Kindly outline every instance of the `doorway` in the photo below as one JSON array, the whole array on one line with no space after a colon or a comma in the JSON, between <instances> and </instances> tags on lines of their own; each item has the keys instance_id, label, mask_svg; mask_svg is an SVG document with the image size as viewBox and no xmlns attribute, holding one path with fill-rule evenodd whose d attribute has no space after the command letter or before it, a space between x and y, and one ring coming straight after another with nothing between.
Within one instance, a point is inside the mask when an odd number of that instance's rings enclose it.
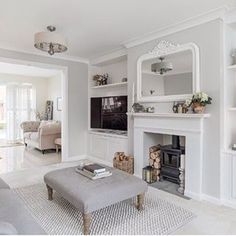
<instances>
[{"instance_id":1,"label":"doorway","mask_svg":"<svg viewBox=\"0 0 236 236\"><path fill-rule=\"evenodd\" d=\"M24 137L22 131L19 127L20 123L27 121L35 121L44 123L51 122L60 122L61 126L61 152L57 153L52 149L47 149L43 155L39 150L37 146L32 145L22 146L15 146L11 149L7 144L4 148L0 146L0 172L3 173L12 171L33 166L53 164L56 156L60 156L60 162L64 161L67 157L67 126L68 128L67 119L67 107L64 105L67 104L67 68L53 65L5 59L0 62L0 74L1 76L1 69L4 68L4 74L8 74L6 70L12 66L16 69L10 71L13 71L21 78L17 83L9 84L9 74L7 79L8 83L3 85L2 85L0 76L0 127L0 139L7 140L9 136L9 130L14 131L12 143L16 143L16 140L24 141ZM30 77L30 73L34 74L33 79L34 83L37 79L42 85L41 76L43 81L50 77L50 84L47 84L47 89L51 86L54 91L49 92L46 100L42 103L43 97L45 98L45 89L41 88L41 90L32 82L22 79L25 76ZM9 123L7 122L10 111L7 105L9 96L9 92L11 90L16 103L12 105L13 122ZM53 106L52 115L50 121L45 118L46 104L49 100ZM56 87L60 87L60 94L56 94ZM7 167L6 162L11 163L11 168ZM7 156L11 159L3 163ZM32 162L32 155L36 156ZM40 100L37 94L41 96L41 102ZM18 161L14 160L17 155ZM19 106L19 102L24 103ZM27 74L23 76L23 72ZM18 163L22 161L22 165ZM37 75L33 73L40 73Z\"/></svg>"}]
</instances>

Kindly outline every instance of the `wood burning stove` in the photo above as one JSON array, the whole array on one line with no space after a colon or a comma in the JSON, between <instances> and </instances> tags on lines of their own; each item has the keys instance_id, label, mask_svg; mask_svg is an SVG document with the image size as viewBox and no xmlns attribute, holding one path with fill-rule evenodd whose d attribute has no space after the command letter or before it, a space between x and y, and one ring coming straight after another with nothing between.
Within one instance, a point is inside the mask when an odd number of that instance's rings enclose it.
<instances>
[{"instance_id":1,"label":"wood burning stove","mask_svg":"<svg viewBox=\"0 0 236 236\"><path fill-rule=\"evenodd\" d=\"M180 183L179 179L180 171L179 172L181 158L181 154L185 154L185 148L180 146L180 137L175 135L172 135L172 144L168 145L162 145L160 149L161 149L161 163L160 178L162 179L166 179L170 181L178 184Z\"/></svg>"}]
</instances>

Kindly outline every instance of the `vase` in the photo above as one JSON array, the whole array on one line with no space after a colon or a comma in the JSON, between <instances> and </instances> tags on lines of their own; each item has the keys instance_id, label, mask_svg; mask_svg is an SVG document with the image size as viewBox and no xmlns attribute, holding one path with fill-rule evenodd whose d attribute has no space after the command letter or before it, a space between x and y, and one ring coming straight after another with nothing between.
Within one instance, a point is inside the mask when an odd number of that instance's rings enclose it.
<instances>
[{"instance_id":1,"label":"vase","mask_svg":"<svg viewBox=\"0 0 236 236\"><path fill-rule=\"evenodd\" d=\"M192 109L194 113L199 113L197 114L202 113L203 113L205 109L205 106L200 103L193 103L192 105Z\"/></svg>"}]
</instances>

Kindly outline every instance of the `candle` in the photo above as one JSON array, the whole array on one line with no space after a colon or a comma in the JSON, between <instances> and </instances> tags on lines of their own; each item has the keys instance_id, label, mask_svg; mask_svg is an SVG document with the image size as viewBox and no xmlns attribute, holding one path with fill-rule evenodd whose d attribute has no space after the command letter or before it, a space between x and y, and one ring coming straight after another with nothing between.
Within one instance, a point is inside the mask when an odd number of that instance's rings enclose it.
<instances>
[{"instance_id":1,"label":"candle","mask_svg":"<svg viewBox=\"0 0 236 236\"><path fill-rule=\"evenodd\" d=\"M183 154L181 154L181 158L180 167L181 169L185 169L185 155Z\"/></svg>"},{"instance_id":2,"label":"candle","mask_svg":"<svg viewBox=\"0 0 236 236\"><path fill-rule=\"evenodd\" d=\"M132 89L132 106L134 104L135 100L135 84L133 82Z\"/></svg>"}]
</instances>

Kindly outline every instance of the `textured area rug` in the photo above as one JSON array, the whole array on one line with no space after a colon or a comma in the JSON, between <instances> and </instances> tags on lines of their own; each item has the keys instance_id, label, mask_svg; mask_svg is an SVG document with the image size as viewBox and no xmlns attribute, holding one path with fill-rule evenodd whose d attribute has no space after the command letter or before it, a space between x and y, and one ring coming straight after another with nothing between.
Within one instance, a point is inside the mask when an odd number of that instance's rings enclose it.
<instances>
[{"instance_id":1,"label":"textured area rug","mask_svg":"<svg viewBox=\"0 0 236 236\"><path fill-rule=\"evenodd\" d=\"M158 198L158 191L150 186L147 194L146 194L144 207L144 211L139 211L134 207L135 199L132 199L118 203L97 211L92 214L91 230L91 234L101 235L102 234L121 234L125 235L142 234L169 234L175 230L189 222L194 217L193 213L183 208L166 201ZM53 201L47 201L47 191L45 185L41 184L31 186L15 189L14 190L23 201L36 220L48 234L60 234L69 235L82 234L83 225L82 224L82 215L67 201L55 192Z\"/></svg>"}]
</instances>

